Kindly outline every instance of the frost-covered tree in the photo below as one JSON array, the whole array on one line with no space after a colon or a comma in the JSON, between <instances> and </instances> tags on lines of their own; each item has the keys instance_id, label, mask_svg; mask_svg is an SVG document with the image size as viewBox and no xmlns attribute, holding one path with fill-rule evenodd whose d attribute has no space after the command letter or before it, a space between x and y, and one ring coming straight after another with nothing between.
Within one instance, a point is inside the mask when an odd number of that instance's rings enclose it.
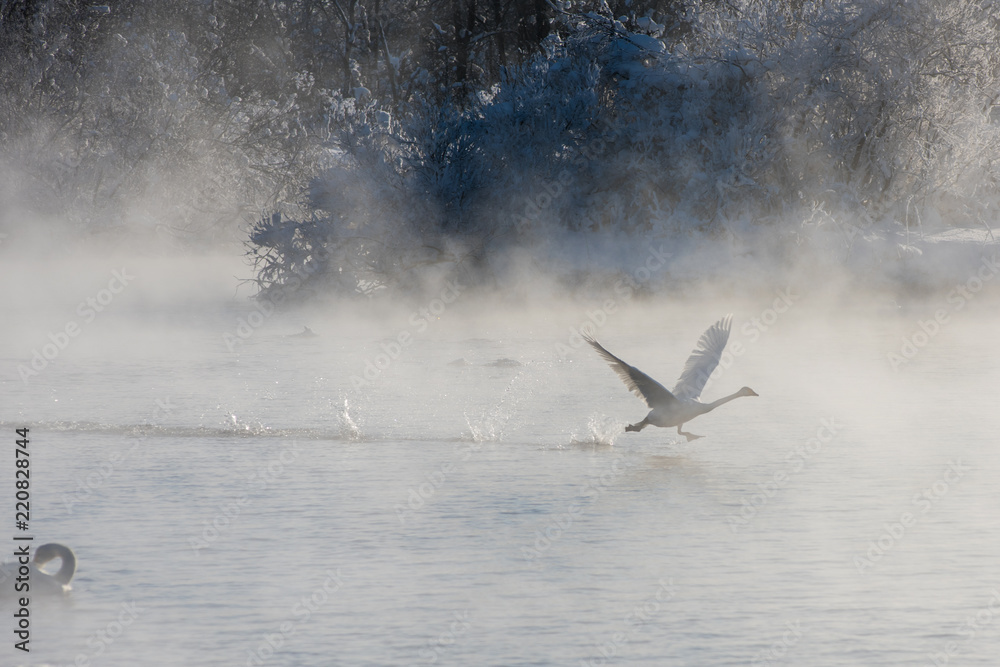
<instances>
[{"instance_id":1,"label":"frost-covered tree","mask_svg":"<svg viewBox=\"0 0 1000 667\"><path fill-rule=\"evenodd\" d=\"M692 234L721 239L767 237L773 243L800 244L803 221L838 222L885 236L926 216L947 216L953 224L980 222L995 203L996 164L1000 145L994 114L998 82L997 25L982 2L890 1L862 3L690 2L683 9L618 15L607 5L559 4L537 53L519 65L507 67L500 83L480 87L475 95L465 95L469 76L450 55L444 80L462 95L421 97L392 115L371 103L339 107L345 130L336 138L336 166L315 181L306 203L313 232L334 249L330 266L342 291L369 292L373 286L413 285L417 274L475 263L490 281L489 257L546 237L609 230L676 241ZM441 28L442 53L465 48ZM285 253L272 244L265 266L280 267Z\"/></svg>"},{"instance_id":2,"label":"frost-covered tree","mask_svg":"<svg viewBox=\"0 0 1000 667\"><path fill-rule=\"evenodd\" d=\"M996 108L1000 61L992 0L834 0L818 3L771 0L290 0L76 3L0 2L0 154L6 215L25 209L70 219L81 229L117 230L146 225L197 241L254 219L248 245L265 291L296 280L316 292L359 294L413 288L429 277L471 267L485 281L502 280L502 259L516 248L551 254L560 243L613 234L677 244L692 238L751 246L766 234L772 244L804 244L811 229L852 225L853 235L889 237L929 221L988 226L996 216L998 139Z\"/></svg>"}]
</instances>

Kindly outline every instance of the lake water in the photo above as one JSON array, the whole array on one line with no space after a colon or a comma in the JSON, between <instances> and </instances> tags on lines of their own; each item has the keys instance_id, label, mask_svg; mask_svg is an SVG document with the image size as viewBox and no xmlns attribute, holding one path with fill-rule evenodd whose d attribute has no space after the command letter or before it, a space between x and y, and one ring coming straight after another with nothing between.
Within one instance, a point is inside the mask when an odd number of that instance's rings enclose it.
<instances>
[{"instance_id":1,"label":"lake water","mask_svg":"<svg viewBox=\"0 0 1000 667\"><path fill-rule=\"evenodd\" d=\"M596 311L586 303L532 310L452 304L427 319L405 307L355 320L335 309L257 316L241 298L211 312L196 300L170 308L125 294L88 323L73 306L96 288L88 283L41 311L8 295L0 377L0 434L7 442L4 502L12 546L14 428L30 427L32 522L35 545L52 540L72 546L80 560L71 595L65 600L32 600L31 654L14 651L11 631L0 651L4 665L748 665L995 665L1000 646L1000 474L996 311L984 296L956 311L943 297L898 308L886 301L813 301L803 293L782 314L770 310L776 295L700 304L669 302L619 304L596 333L609 349L671 387L699 334L726 311L736 313L729 348L742 350L703 392L711 400L748 384L761 396L736 400L686 425L705 438L688 443L671 428L622 433L648 411L598 357L569 333ZM23 383L18 370L70 319L82 330L43 370ZM942 307L950 316L895 366L890 359ZM317 338L289 338L305 324ZM256 325L239 334L239 320L250 317Z\"/></svg>"}]
</instances>

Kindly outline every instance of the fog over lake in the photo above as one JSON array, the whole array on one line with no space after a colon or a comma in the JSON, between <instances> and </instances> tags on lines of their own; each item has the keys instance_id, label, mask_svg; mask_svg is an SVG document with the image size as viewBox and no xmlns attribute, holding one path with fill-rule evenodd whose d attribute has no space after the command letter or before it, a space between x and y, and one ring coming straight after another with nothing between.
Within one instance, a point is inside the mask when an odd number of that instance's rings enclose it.
<instances>
[{"instance_id":1,"label":"fog over lake","mask_svg":"<svg viewBox=\"0 0 1000 667\"><path fill-rule=\"evenodd\" d=\"M996 530L996 410L995 298L980 290L960 305L947 294L900 303L888 297L828 295L790 285L750 294L681 299L613 296L594 302L531 300L518 306L463 290L418 303L372 308L302 308L261 315L254 303L233 297L225 259L192 260L92 259L51 266L14 263L17 273L45 276L44 293L6 292L3 311L13 316L3 346L2 423L14 448L14 428L30 427L32 527L36 539L70 544L80 561L70 597L34 601L31 664L278 664L651 664L923 664L949 650L964 664L993 664L999 586L990 564L1000 555ZM727 351L703 394L708 401L750 385L760 396L736 400L684 426L704 438L689 442L671 429L622 430L648 412L579 336L590 331L611 351L670 386L702 331L728 311L735 314ZM74 307L107 288L116 271L130 281L92 320ZM18 374L63 331L71 320L81 331L25 381Z\"/></svg>"},{"instance_id":2,"label":"fog over lake","mask_svg":"<svg viewBox=\"0 0 1000 667\"><path fill-rule=\"evenodd\" d=\"M557 666L996 665L1000 649L1000 451L997 447L1000 309L1000 23L989 1L598 0L407 0L53 2L0 2L0 436L7 547L0 556L0 608L7 617L0 666Z\"/></svg>"}]
</instances>

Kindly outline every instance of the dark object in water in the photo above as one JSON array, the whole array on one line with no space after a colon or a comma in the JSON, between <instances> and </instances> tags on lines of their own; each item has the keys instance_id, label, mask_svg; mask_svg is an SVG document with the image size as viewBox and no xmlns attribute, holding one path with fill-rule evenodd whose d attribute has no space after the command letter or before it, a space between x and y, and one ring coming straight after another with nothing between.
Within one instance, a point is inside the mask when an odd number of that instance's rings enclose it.
<instances>
[{"instance_id":1,"label":"dark object in water","mask_svg":"<svg viewBox=\"0 0 1000 667\"><path fill-rule=\"evenodd\" d=\"M493 367L518 367L522 365L519 361L513 359L507 358L500 358L486 366Z\"/></svg>"},{"instance_id":2,"label":"dark object in water","mask_svg":"<svg viewBox=\"0 0 1000 667\"><path fill-rule=\"evenodd\" d=\"M76 556L70 548L58 543L48 543L37 548L32 561L25 566L28 547L26 545L15 551L15 554L25 558L20 560L22 570L18 570L16 564L0 565L0 572L5 580L17 573L28 575L25 580L30 579L30 591L33 596L64 596L71 590L70 582L75 574L77 563ZM60 569L54 574L50 574L40 568L54 559L60 559ZM14 587L5 585L0 588L0 600L14 599Z\"/></svg>"},{"instance_id":3,"label":"dark object in water","mask_svg":"<svg viewBox=\"0 0 1000 667\"><path fill-rule=\"evenodd\" d=\"M318 337L318 335L306 326L304 326L304 330L301 332L288 337L305 338L309 338Z\"/></svg>"},{"instance_id":4,"label":"dark object in water","mask_svg":"<svg viewBox=\"0 0 1000 667\"><path fill-rule=\"evenodd\" d=\"M459 358L448 363L449 366L459 366L459 367L468 365L464 358Z\"/></svg>"}]
</instances>

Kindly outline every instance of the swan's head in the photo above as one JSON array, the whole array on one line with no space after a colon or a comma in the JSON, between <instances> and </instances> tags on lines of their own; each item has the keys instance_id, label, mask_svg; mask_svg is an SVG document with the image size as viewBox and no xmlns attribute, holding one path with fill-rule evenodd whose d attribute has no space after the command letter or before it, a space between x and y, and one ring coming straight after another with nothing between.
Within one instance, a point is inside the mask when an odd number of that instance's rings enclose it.
<instances>
[{"instance_id":1,"label":"swan's head","mask_svg":"<svg viewBox=\"0 0 1000 667\"><path fill-rule=\"evenodd\" d=\"M76 565L76 557L72 550L62 544L54 543L49 543L41 546L36 549L33 561L36 567L40 567L53 560L58 558L61 562L60 569L54 576L61 584L68 584L75 573Z\"/></svg>"},{"instance_id":2,"label":"swan's head","mask_svg":"<svg viewBox=\"0 0 1000 667\"><path fill-rule=\"evenodd\" d=\"M748 387L742 387L738 393L741 396L760 396L755 391Z\"/></svg>"}]
</instances>

